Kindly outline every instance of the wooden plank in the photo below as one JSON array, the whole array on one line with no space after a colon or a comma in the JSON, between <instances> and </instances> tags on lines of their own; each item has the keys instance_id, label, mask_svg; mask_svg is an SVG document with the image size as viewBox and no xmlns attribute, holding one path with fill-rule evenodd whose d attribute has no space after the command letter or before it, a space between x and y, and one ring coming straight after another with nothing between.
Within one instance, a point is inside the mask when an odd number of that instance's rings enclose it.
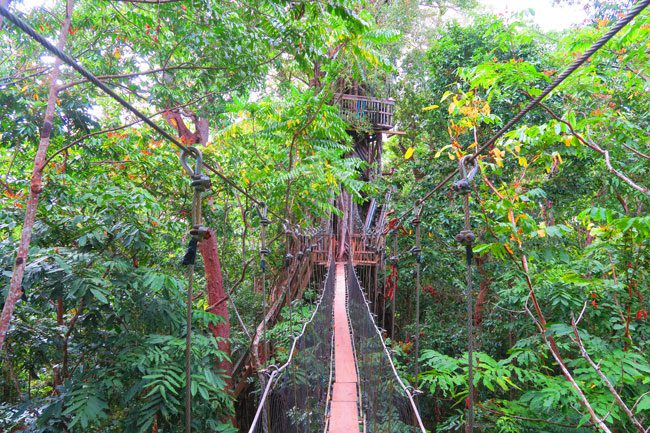
<instances>
[{"instance_id":1,"label":"wooden plank","mask_svg":"<svg viewBox=\"0 0 650 433\"><path fill-rule=\"evenodd\" d=\"M334 351L335 379L331 401L329 427L329 433L359 433L358 405L356 364L353 351L346 305L347 291L345 279L345 263L336 263L334 307L334 334L335 344Z\"/></svg>"}]
</instances>

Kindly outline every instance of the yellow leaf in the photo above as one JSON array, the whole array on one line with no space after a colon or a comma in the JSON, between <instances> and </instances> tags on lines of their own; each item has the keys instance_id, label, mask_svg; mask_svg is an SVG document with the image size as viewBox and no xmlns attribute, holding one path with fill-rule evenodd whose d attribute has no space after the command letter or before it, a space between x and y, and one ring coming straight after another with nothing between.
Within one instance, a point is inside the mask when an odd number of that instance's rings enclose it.
<instances>
[{"instance_id":1,"label":"yellow leaf","mask_svg":"<svg viewBox=\"0 0 650 433\"><path fill-rule=\"evenodd\" d=\"M423 108L422 111L427 111L434 110L440 107L439 106L434 104Z\"/></svg>"},{"instance_id":2,"label":"yellow leaf","mask_svg":"<svg viewBox=\"0 0 650 433\"><path fill-rule=\"evenodd\" d=\"M121 57L121 53L119 49L119 48L116 47L113 53L113 54L116 59L120 59Z\"/></svg>"},{"instance_id":3,"label":"yellow leaf","mask_svg":"<svg viewBox=\"0 0 650 433\"><path fill-rule=\"evenodd\" d=\"M414 150L412 147L409 147L406 151L404 155L404 158L408 160L409 159L413 156Z\"/></svg>"},{"instance_id":4,"label":"yellow leaf","mask_svg":"<svg viewBox=\"0 0 650 433\"><path fill-rule=\"evenodd\" d=\"M527 159L525 157L521 157L521 155L518 159L519 164L524 167L527 167L528 165Z\"/></svg>"},{"instance_id":5,"label":"yellow leaf","mask_svg":"<svg viewBox=\"0 0 650 433\"><path fill-rule=\"evenodd\" d=\"M573 138L572 136L568 136L564 138L564 144L568 147L570 147L572 142Z\"/></svg>"}]
</instances>

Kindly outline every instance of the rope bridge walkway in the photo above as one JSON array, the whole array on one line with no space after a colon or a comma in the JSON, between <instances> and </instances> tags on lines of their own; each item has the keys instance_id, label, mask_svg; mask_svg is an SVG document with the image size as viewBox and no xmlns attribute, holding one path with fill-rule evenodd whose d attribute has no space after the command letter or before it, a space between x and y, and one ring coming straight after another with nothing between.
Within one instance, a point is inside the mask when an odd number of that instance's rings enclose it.
<instances>
[{"instance_id":1,"label":"rope bridge walkway","mask_svg":"<svg viewBox=\"0 0 650 433\"><path fill-rule=\"evenodd\" d=\"M346 308L348 291L346 286L345 263L336 263L334 306L334 359L335 377L331 402L329 431L333 433L359 432L358 406L358 380L351 337L349 319Z\"/></svg>"},{"instance_id":2,"label":"rope bridge walkway","mask_svg":"<svg viewBox=\"0 0 650 433\"><path fill-rule=\"evenodd\" d=\"M293 343L287 362L280 367L270 366L264 372L267 376L254 419L248 429L249 433L314 432L348 433L353 432L425 432L411 388L405 385L394 366L380 330L376 325L366 297L359 282L352 262L334 262L330 257L329 270L322 289L321 297L313 314Z\"/></svg>"}]
</instances>

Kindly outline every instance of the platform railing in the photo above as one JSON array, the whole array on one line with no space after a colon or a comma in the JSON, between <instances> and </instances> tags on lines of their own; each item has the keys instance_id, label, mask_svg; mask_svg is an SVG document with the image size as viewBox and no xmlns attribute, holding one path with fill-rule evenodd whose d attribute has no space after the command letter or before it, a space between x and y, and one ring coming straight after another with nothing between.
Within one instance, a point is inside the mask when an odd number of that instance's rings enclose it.
<instances>
[{"instance_id":1,"label":"platform railing","mask_svg":"<svg viewBox=\"0 0 650 433\"><path fill-rule=\"evenodd\" d=\"M339 107L341 114L347 122L352 124L360 122L368 122L371 126L377 130L388 130L393 128L394 124L393 118L394 114L395 101L391 99L382 99L364 96L347 94L335 94L335 102Z\"/></svg>"}]
</instances>

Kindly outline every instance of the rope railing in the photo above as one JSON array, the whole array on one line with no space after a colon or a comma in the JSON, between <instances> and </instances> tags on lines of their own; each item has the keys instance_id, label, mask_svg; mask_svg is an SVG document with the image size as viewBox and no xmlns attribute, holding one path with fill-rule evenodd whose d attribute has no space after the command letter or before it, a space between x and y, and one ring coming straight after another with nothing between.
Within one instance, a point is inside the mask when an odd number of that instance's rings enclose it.
<instances>
[{"instance_id":1,"label":"rope railing","mask_svg":"<svg viewBox=\"0 0 650 433\"><path fill-rule=\"evenodd\" d=\"M331 260L324 282L321 295L311 316L303 325L300 333L294 337L286 362L280 366L270 365L262 372L268 376L261 394L257 410L248 431L250 433L262 432L266 433L323 431L326 417L327 400L331 379L330 361L332 357L332 309L334 289L334 262Z\"/></svg>"},{"instance_id":2,"label":"rope railing","mask_svg":"<svg viewBox=\"0 0 650 433\"><path fill-rule=\"evenodd\" d=\"M351 262L348 262L347 269L348 304L350 321L355 349L361 396L361 406L365 433L409 431L427 433L415 402L414 394L401 378L393 362L391 354L384 341L381 330L376 324L370 306Z\"/></svg>"}]
</instances>

